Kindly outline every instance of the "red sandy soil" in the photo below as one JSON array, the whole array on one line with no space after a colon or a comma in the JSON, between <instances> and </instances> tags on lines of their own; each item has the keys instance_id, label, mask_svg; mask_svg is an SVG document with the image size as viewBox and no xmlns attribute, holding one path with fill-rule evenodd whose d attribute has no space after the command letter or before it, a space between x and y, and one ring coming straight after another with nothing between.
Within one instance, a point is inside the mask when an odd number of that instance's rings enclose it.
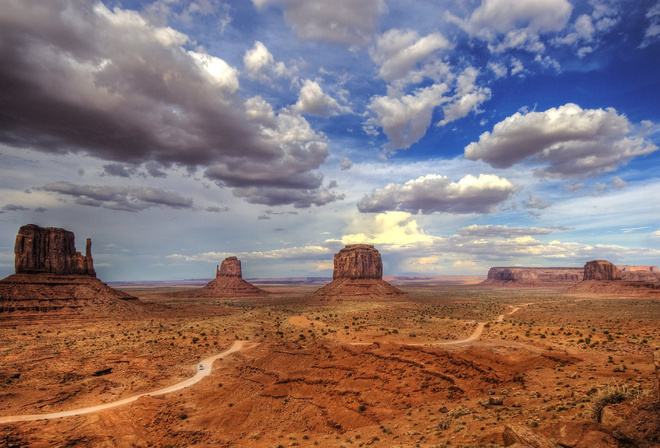
<instances>
[{"instance_id":1,"label":"red sandy soil","mask_svg":"<svg viewBox=\"0 0 660 448\"><path fill-rule=\"evenodd\" d=\"M147 304L128 317L97 317L75 311L39 313L19 312L0 314L0 417L55 412L97 405L160 389L193 376L198 360L223 352L239 339L260 344L215 361L212 373L192 386L165 395L141 397L133 403L85 415L57 419L0 424L0 446L68 447L181 446L380 446L431 447L504 446L504 425L517 425L564 446L585 447L615 446L631 439L638 446L657 446L652 419L657 415L653 353L660 345L660 302L652 296L569 293L560 288L491 289L476 286L416 285L398 286L407 294L398 301L345 301L329 304L310 303L309 296L317 287L303 286L259 285L272 294L262 299L183 299L172 294L172 289L147 288L128 291ZM634 395L608 407L605 423L598 423L591 410L600 391L610 386L624 386ZM477 340L468 340L479 328L483 331Z\"/></svg>"}]
</instances>

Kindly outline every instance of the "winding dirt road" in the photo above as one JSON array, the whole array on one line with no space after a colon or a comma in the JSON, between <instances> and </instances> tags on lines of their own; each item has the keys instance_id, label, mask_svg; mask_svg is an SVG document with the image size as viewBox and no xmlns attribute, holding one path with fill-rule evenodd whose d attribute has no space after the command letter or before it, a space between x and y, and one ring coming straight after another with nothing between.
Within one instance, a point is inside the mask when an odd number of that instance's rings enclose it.
<instances>
[{"instance_id":1,"label":"winding dirt road","mask_svg":"<svg viewBox=\"0 0 660 448\"><path fill-rule=\"evenodd\" d=\"M146 396L157 396L180 390L195 384L205 377L211 374L214 361L218 359L223 358L235 352L256 347L259 343L243 341L236 341L230 348L220 353L205 359L192 367L196 370L196 374L190 378L165 388L159 389L155 391L137 395L113 402L90 407L52 413L10 416L0 416L0 424L5 423L31 421L60 418L88 414L124 405L135 401L141 397ZM470 336L465 339L439 342L406 344L407 345L429 345L433 346L467 344L478 340L483 332L485 326L485 322L480 322ZM521 309L517 307L512 307L513 309L506 315L510 315ZM497 316L496 322L502 322L505 314ZM369 345L372 343L353 343L350 345ZM291 318L293 324L300 324ZM203 369L199 370L199 365L203 366Z\"/></svg>"},{"instance_id":2,"label":"winding dirt road","mask_svg":"<svg viewBox=\"0 0 660 448\"><path fill-rule=\"evenodd\" d=\"M227 356L238 351L252 348L258 345L258 343L242 341L236 341L230 348L220 353L205 359L192 367L196 370L196 374L190 378L175 384L158 390L137 395L113 402L90 407L45 414L40 414L9 416L4 416L0 417L0 424L5 423L53 419L88 414L124 405L135 401L141 397L146 396L157 396L180 390L193 385L211 374L214 361ZM199 370L199 365L203 365L203 369Z\"/></svg>"}]
</instances>

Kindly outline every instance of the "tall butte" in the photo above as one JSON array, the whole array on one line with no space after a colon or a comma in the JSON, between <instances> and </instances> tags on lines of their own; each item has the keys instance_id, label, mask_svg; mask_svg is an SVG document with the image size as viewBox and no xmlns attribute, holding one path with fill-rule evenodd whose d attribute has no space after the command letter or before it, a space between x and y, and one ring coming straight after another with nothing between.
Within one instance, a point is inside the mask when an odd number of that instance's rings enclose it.
<instances>
[{"instance_id":1,"label":"tall butte","mask_svg":"<svg viewBox=\"0 0 660 448\"><path fill-rule=\"evenodd\" d=\"M269 293L259 288L242 279L242 272L241 261L234 256L231 256L222 261L221 265L216 268L216 278L210 282L193 295L197 297L255 297L267 295Z\"/></svg>"},{"instance_id":2,"label":"tall butte","mask_svg":"<svg viewBox=\"0 0 660 448\"><path fill-rule=\"evenodd\" d=\"M19 229L14 248L15 256L15 274L0 280L0 312L27 311L47 311L69 309L117 310L131 308L126 302L140 303L136 298L108 286L96 278L91 251L91 240L87 238L85 256L76 251L74 234L64 229L51 227L43 228L33 224L28 224Z\"/></svg>"},{"instance_id":3,"label":"tall butte","mask_svg":"<svg viewBox=\"0 0 660 448\"><path fill-rule=\"evenodd\" d=\"M322 301L331 300L335 298L372 299L393 297L405 294L382 279L383 267L381 255L373 245L356 244L347 246L339 251L334 257L333 281L315 292L314 296L319 297Z\"/></svg>"}]
</instances>

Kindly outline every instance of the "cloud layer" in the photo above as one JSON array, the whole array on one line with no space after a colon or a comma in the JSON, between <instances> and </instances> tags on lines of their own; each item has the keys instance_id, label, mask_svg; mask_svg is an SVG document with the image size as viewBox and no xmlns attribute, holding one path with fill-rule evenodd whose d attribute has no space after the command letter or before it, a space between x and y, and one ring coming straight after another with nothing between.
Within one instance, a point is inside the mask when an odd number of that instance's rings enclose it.
<instances>
[{"instance_id":1,"label":"cloud layer","mask_svg":"<svg viewBox=\"0 0 660 448\"><path fill-rule=\"evenodd\" d=\"M482 160L497 168L507 168L524 161L543 165L535 171L538 176L565 178L595 176L616 170L619 166L628 163L633 157L652 153L659 148L652 142L634 134L632 125L624 115L620 115L612 108L604 109L582 109L578 105L569 103L565 105L542 112L517 113L496 124L491 132L486 132L481 135L478 142L470 143L465 149L465 157L472 160Z\"/></svg>"},{"instance_id":2,"label":"cloud layer","mask_svg":"<svg viewBox=\"0 0 660 448\"><path fill-rule=\"evenodd\" d=\"M510 198L515 190L514 186L506 179L493 175L486 175L482 174L477 177L468 175L457 182L453 182L445 176L435 175L426 175L402 184L390 184L363 197L358 204L358 209L362 212L402 211L425 214L439 212L462 214L477 213L494 213L500 204Z\"/></svg>"},{"instance_id":3,"label":"cloud layer","mask_svg":"<svg viewBox=\"0 0 660 448\"><path fill-rule=\"evenodd\" d=\"M102 4L89 1L52 0L46 3L10 2L4 5L0 23L0 82L6 89L0 99L0 142L55 153L79 152L106 160L136 165L158 163L162 168L179 164L193 170L199 166L215 166L207 172L211 178L226 186L239 188L268 186L291 191L297 204L301 195L311 196L309 202L319 202L316 197L323 177L316 170L328 155L323 138L310 132L305 119L289 112L277 115L273 127L264 127L250 119L250 112L239 95L239 71L220 58L210 55L200 48L188 49L192 42L188 36L169 27L153 25L136 12L115 8L112 12ZM257 41L248 65L249 73L258 77L265 70L278 74L286 74L285 65L275 63L265 46ZM109 164L107 174L126 175L129 171L120 172L117 165ZM257 193L249 195L251 201L272 203ZM282 193L281 203L290 203Z\"/></svg>"}]
</instances>

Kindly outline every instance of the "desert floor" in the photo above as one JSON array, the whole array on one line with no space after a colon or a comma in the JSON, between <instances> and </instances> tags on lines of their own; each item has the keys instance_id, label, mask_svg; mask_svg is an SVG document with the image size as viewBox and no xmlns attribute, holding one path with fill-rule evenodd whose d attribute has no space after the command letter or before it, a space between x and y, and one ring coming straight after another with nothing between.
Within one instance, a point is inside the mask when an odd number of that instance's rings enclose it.
<instances>
[{"instance_id":1,"label":"desert floor","mask_svg":"<svg viewBox=\"0 0 660 448\"><path fill-rule=\"evenodd\" d=\"M377 446L434 447L503 446L504 425L519 425L565 446L574 446L585 431L603 429L594 416L595 399L601 391L617 387L629 397L602 416L608 429L634 414L638 402L649 399L657 385L652 354L660 345L660 298L565 293L565 288L486 288L475 285L399 285L407 295L394 301L338 301L322 304L309 296L318 286L259 285L272 294L266 298L181 299L178 288L123 288L146 303L139 312L118 316L71 313L0 313L0 446L68 447L227 446ZM240 348L214 361L194 384L159 396L144 395L127 404L69 417L7 422L8 417L51 414L110 403L163 389L199 374L199 362L233 347Z\"/></svg>"}]
</instances>

